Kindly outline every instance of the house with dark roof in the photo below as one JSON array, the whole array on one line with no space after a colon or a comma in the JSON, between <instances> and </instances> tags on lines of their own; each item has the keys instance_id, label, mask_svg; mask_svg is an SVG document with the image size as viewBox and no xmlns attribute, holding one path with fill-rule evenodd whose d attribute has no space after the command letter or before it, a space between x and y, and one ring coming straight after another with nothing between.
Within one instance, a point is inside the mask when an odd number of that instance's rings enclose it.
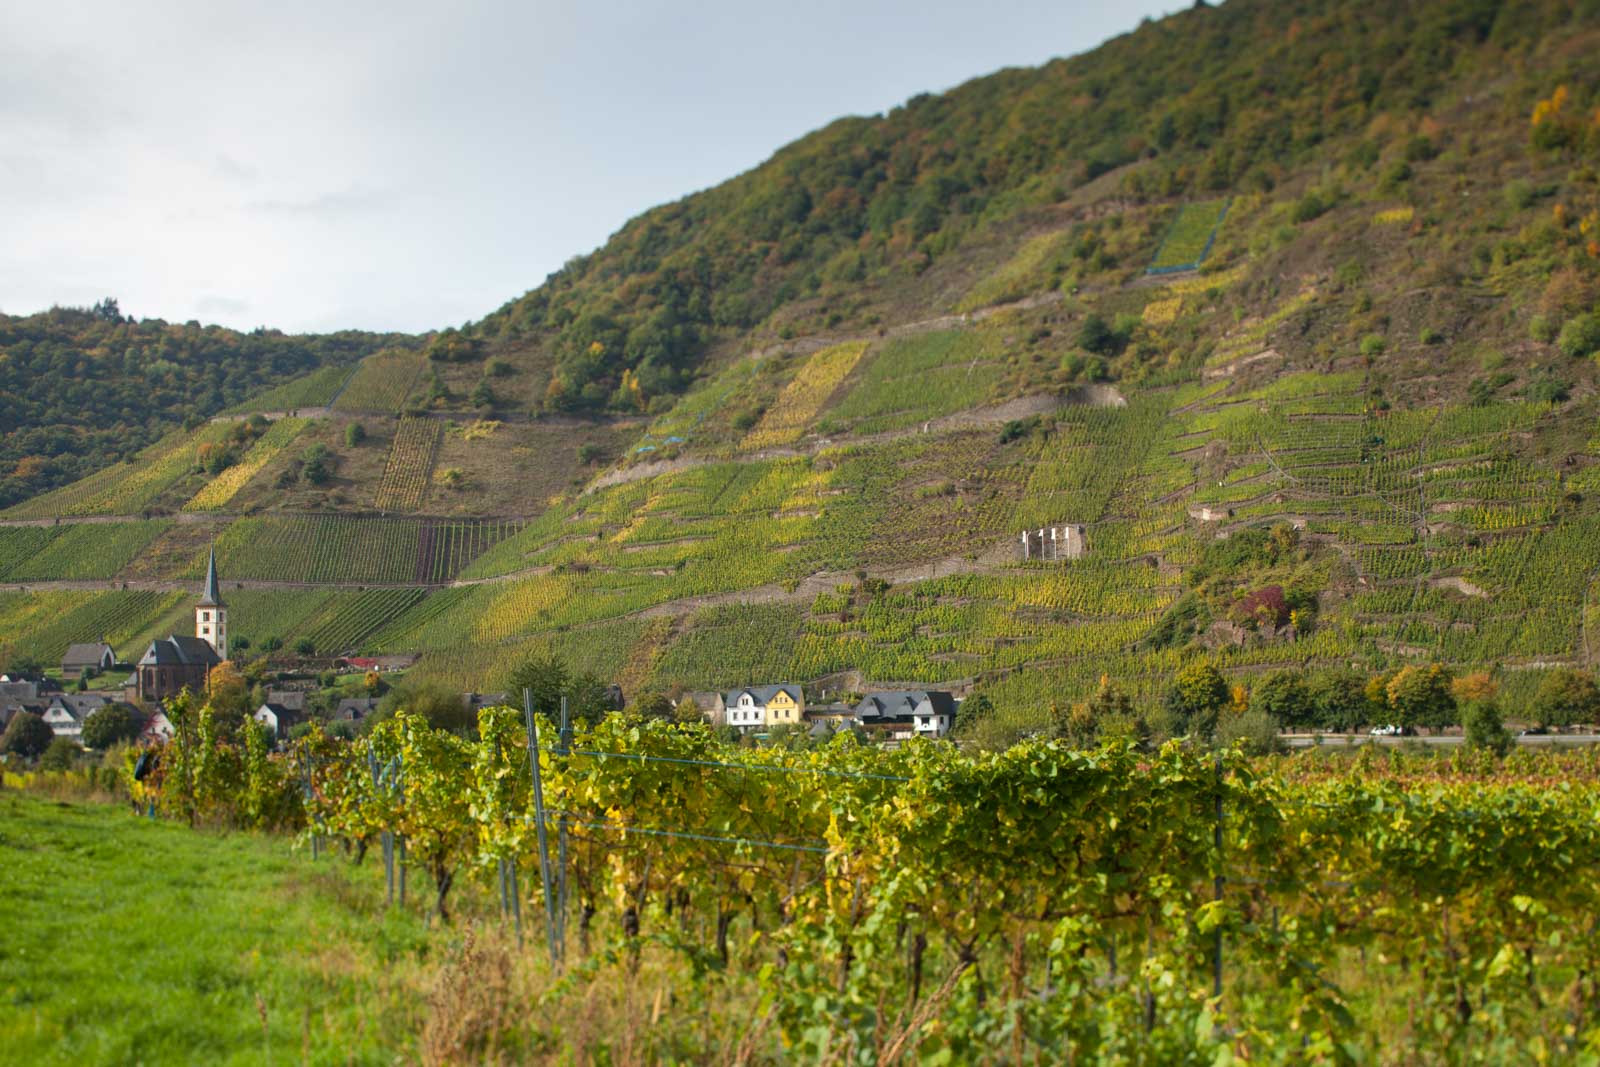
<instances>
[{"instance_id":1,"label":"house with dark roof","mask_svg":"<svg viewBox=\"0 0 1600 1067\"><path fill-rule=\"evenodd\" d=\"M915 736L945 737L954 726L956 703L953 695L946 691L883 691L869 694L856 705L855 712L862 725L871 731L886 735L891 739L904 739Z\"/></svg>"},{"instance_id":2,"label":"house with dark roof","mask_svg":"<svg viewBox=\"0 0 1600 1067\"><path fill-rule=\"evenodd\" d=\"M209 639L174 635L153 642L137 664L136 673L137 696L144 702L162 702L185 689L198 693L203 692L211 669L222 661Z\"/></svg>"},{"instance_id":3,"label":"house with dark roof","mask_svg":"<svg viewBox=\"0 0 1600 1067\"><path fill-rule=\"evenodd\" d=\"M88 670L100 672L112 669L116 662L115 652L109 644L102 642L73 644L69 645L62 661L62 677L68 679L75 679Z\"/></svg>"},{"instance_id":4,"label":"house with dark roof","mask_svg":"<svg viewBox=\"0 0 1600 1067\"><path fill-rule=\"evenodd\" d=\"M376 710L380 702L378 698L370 697L363 698L346 698L339 701L331 716L333 722L360 722Z\"/></svg>"},{"instance_id":5,"label":"house with dark roof","mask_svg":"<svg viewBox=\"0 0 1600 1067\"><path fill-rule=\"evenodd\" d=\"M83 723L91 713L116 702L108 695L101 693L60 693L53 696L41 717L57 736L76 739L81 736Z\"/></svg>"},{"instance_id":6,"label":"house with dark roof","mask_svg":"<svg viewBox=\"0 0 1600 1067\"><path fill-rule=\"evenodd\" d=\"M715 691L692 691L682 695L674 705L675 710L683 709L685 702L694 705L700 716L713 725L722 726L726 720L725 694ZM680 713L680 721L684 717Z\"/></svg>"},{"instance_id":7,"label":"house with dark roof","mask_svg":"<svg viewBox=\"0 0 1600 1067\"><path fill-rule=\"evenodd\" d=\"M803 689L799 685L787 684L747 687L729 692L723 698L726 724L747 732L779 725L799 725L803 720L805 705Z\"/></svg>"},{"instance_id":8,"label":"house with dark roof","mask_svg":"<svg viewBox=\"0 0 1600 1067\"><path fill-rule=\"evenodd\" d=\"M303 705L299 707L291 707L287 704L276 704L272 701L268 701L249 714L251 718L272 731L272 735L281 742L290 735L290 728L306 718L306 710Z\"/></svg>"}]
</instances>

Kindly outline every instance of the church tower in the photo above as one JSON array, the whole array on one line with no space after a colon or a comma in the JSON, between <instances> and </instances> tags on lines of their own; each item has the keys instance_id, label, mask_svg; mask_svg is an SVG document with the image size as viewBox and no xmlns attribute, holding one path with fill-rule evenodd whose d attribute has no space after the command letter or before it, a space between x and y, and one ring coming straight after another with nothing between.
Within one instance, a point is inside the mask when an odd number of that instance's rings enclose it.
<instances>
[{"instance_id":1,"label":"church tower","mask_svg":"<svg viewBox=\"0 0 1600 1067\"><path fill-rule=\"evenodd\" d=\"M228 659L226 612L226 606L221 596L216 564L214 546L210 553L203 594L195 609L196 627L196 636L209 642L221 659Z\"/></svg>"}]
</instances>

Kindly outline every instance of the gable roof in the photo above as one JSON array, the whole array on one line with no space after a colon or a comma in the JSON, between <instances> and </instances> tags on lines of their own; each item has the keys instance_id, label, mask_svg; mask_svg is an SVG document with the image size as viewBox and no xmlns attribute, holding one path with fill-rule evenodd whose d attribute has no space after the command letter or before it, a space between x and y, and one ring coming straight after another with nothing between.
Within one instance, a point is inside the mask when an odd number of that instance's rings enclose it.
<instances>
[{"instance_id":1,"label":"gable roof","mask_svg":"<svg viewBox=\"0 0 1600 1067\"><path fill-rule=\"evenodd\" d=\"M354 721L365 717L375 710L379 703L378 698L346 698L339 701L333 713L332 718L337 721Z\"/></svg>"},{"instance_id":2,"label":"gable roof","mask_svg":"<svg viewBox=\"0 0 1600 1067\"><path fill-rule=\"evenodd\" d=\"M955 703L952 694L947 691L913 691L886 691L869 694L856 706L857 715L864 719L899 719L911 717L926 701L933 714L955 716Z\"/></svg>"},{"instance_id":3,"label":"gable roof","mask_svg":"<svg viewBox=\"0 0 1600 1067\"><path fill-rule=\"evenodd\" d=\"M741 694L749 693L757 704L764 706L768 704L781 692L787 693L797 706L804 706L803 688L794 684L780 684L776 685L746 687L734 690L725 695L724 701L727 706L734 706Z\"/></svg>"},{"instance_id":4,"label":"gable roof","mask_svg":"<svg viewBox=\"0 0 1600 1067\"><path fill-rule=\"evenodd\" d=\"M99 666L104 663L108 654L115 663L115 654L111 646L103 642L97 643L75 643L69 645L62 659L63 668L89 666Z\"/></svg>"},{"instance_id":5,"label":"gable roof","mask_svg":"<svg viewBox=\"0 0 1600 1067\"><path fill-rule=\"evenodd\" d=\"M139 662L138 666L214 666L221 661L211 643L203 638L173 635L163 639L154 640Z\"/></svg>"},{"instance_id":6,"label":"gable roof","mask_svg":"<svg viewBox=\"0 0 1600 1067\"><path fill-rule=\"evenodd\" d=\"M215 551L214 546L210 552L204 587L199 606L212 606L216 607L225 606L221 597L216 565Z\"/></svg>"}]
</instances>

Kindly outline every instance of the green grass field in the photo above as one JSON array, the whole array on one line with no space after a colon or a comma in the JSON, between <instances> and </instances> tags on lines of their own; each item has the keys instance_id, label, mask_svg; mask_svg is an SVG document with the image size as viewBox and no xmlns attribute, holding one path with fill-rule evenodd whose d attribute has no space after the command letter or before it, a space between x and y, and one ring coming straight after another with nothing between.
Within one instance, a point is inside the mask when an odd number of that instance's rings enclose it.
<instances>
[{"instance_id":1,"label":"green grass field","mask_svg":"<svg viewBox=\"0 0 1600 1067\"><path fill-rule=\"evenodd\" d=\"M382 913L382 881L364 870L290 851L288 840L197 833L179 825L146 821L118 807L58 804L8 791L0 798L0 906L10 918L0 951L0 1060L15 1064L246 1063L390 1063L405 1053L424 1007L418 979L430 942L422 921L407 912Z\"/></svg>"}]
</instances>

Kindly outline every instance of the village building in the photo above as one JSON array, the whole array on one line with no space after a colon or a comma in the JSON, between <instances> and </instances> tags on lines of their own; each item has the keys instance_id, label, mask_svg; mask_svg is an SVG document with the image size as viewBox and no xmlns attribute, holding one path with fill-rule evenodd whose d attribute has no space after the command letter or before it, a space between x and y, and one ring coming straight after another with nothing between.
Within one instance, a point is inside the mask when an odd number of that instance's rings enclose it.
<instances>
[{"instance_id":1,"label":"village building","mask_svg":"<svg viewBox=\"0 0 1600 1067\"><path fill-rule=\"evenodd\" d=\"M53 695L41 716L57 737L81 738L83 724L90 714L116 702L109 696L102 693L61 693Z\"/></svg>"},{"instance_id":2,"label":"village building","mask_svg":"<svg viewBox=\"0 0 1600 1067\"><path fill-rule=\"evenodd\" d=\"M937 738L947 736L955 724L956 700L948 691L917 691L888 691L869 694L854 708L856 715L864 727L891 740L902 740L917 736Z\"/></svg>"},{"instance_id":3,"label":"village building","mask_svg":"<svg viewBox=\"0 0 1600 1067\"><path fill-rule=\"evenodd\" d=\"M377 708L380 702L378 698L366 697L362 698L347 698L340 700L333 710L331 717L332 722L343 722L358 723L372 714Z\"/></svg>"},{"instance_id":4,"label":"village building","mask_svg":"<svg viewBox=\"0 0 1600 1067\"><path fill-rule=\"evenodd\" d=\"M697 709L701 718L715 726L725 725L726 719L726 705L723 693L714 691L692 691L682 695L674 705L675 710L681 710L686 702ZM679 714L680 722L685 716Z\"/></svg>"},{"instance_id":5,"label":"village building","mask_svg":"<svg viewBox=\"0 0 1600 1067\"><path fill-rule=\"evenodd\" d=\"M138 698L147 703L164 701L187 689L195 693L203 692L210 672L221 660L209 642L201 638L175 635L153 642L136 666L136 682Z\"/></svg>"},{"instance_id":6,"label":"village building","mask_svg":"<svg viewBox=\"0 0 1600 1067\"><path fill-rule=\"evenodd\" d=\"M203 592L195 608L196 634L192 637L174 635L154 641L136 666L135 682L137 697L148 704L163 701L187 689L196 693L203 692L211 670L227 656L227 610L221 596L214 549L210 553Z\"/></svg>"},{"instance_id":7,"label":"village building","mask_svg":"<svg viewBox=\"0 0 1600 1067\"><path fill-rule=\"evenodd\" d=\"M792 683L767 686L747 687L729 692L723 698L726 724L747 732L783 725L796 726L802 723L805 709L804 693L801 687Z\"/></svg>"},{"instance_id":8,"label":"village building","mask_svg":"<svg viewBox=\"0 0 1600 1067\"><path fill-rule=\"evenodd\" d=\"M287 737L289 730L306 718L307 694L302 690L269 690L266 695L267 699L251 714L253 720L269 728L280 742Z\"/></svg>"},{"instance_id":9,"label":"village building","mask_svg":"<svg viewBox=\"0 0 1600 1067\"><path fill-rule=\"evenodd\" d=\"M204 587L201 598L195 608L196 620L196 637L210 642L220 661L228 657L227 628L227 610L221 596L214 547L210 553Z\"/></svg>"},{"instance_id":10,"label":"village building","mask_svg":"<svg viewBox=\"0 0 1600 1067\"><path fill-rule=\"evenodd\" d=\"M76 679L87 671L102 672L112 669L116 663L116 653L108 643L101 643L70 644L63 658L61 667L63 679Z\"/></svg>"}]
</instances>

